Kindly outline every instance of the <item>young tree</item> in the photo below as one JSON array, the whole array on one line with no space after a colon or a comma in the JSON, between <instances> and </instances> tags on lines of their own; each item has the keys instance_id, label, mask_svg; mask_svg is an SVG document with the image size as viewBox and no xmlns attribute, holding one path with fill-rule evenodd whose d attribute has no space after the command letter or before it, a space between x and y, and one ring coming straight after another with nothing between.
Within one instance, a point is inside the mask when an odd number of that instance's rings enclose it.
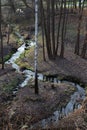
<instances>
[{"instance_id":1,"label":"young tree","mask_svg":"<svg viewBox=\"0 0 87 130\"><path fill-rule=\"evenodd\" d=\"M86 53L87 49L87 17L86 20L86 27L85 36L84 43L82 48L81 57L84 58L85 58Z\"/></svg>"},{"instance_id":2,"label":"young tree","mask_svg":"<svg viewBox=\"0 0 87 130\"><path fill-rule=\"evenodd\" d=\"M46 43L49 49L48 51L50 51L48 53L49 59L52 59L52 53L51 40L51 24L50 20L51 16L50 9L51 0L47 0L47 11L46 18L47 19L46 22L47 27L46 25L47 31L47 42Z\"/></svg>"},{"instance_id":3,"label":"young tree","mask_svg":"<svg viewBox=\"0 0 87 130\"><path fill-rule=\"evenodd\" d=\"M53 0L51 0L51 4L52 12L51 10L52 14L51 12L52 17L51 15L52 25L52 41L53 45L52 43L53 47L53 57L55 60L55 1Z\"/></svg>"},{"instance_id":4,"label":"young tree","mask_svg":"<svg viewBox=\"0 0 87 130\"><path fill-rule=\"evenodd\" d=\"M36 42L35 49L35 94L38 94L39 93L38 86L38 81L37 68L37 63L38 49L38 0L35 0L35 44Z\"/></svg>"},{"instance_id":5,"label":"young tree","mask_svg":"<svg viewBox=\"0 0 87 130\"><path fill-rule=\"evenodd\" d=\"M62 16L63 4L63 0L62 0L60 4L60 11L59 16L58 27L57 34L57 38L56 42L57 40L56 44L55 55L57 55L59 43L60 31L61 24Z\"/></svg>"},{"instance_id":6,"label":"young tree","mask_svg":"<svg viewBox=\"0 0 87 130\"><path fill-rule=\"evenodd\" d=\"M1 55L2 65L2 69L4 69L4 63L3 50L3 42L2 29L2 13L1 4L1 0L0 1L0 39L1 51Z\"/></svg>"},{"instance_id":7,"label":"young tree","mask_svg":"<svg viewBox=\"0 0 87 130\"><path fill-rule=\"evenodd\" d=\"M41 20L40 18L41 22L40 20L41 23L42 35L43 48L43 60L46 61L45 52L45 43L44 30L44 18L43 11L42 0L39 0L40 8L40 16Z\"/></svg>"},{"instance_id":8,"label":"young tree","mask_svg":"<svg viewBox=\"0 0 87 130\"><path fill-rule=\"evenodd\" d=\"M68 16L66 13L66 2L68 1L64 0L60 0L62 1L56 0L57 1L51 0L46 0L44 5L44 2L41 0L40 0L41 12L39 13L42 13L41 18L42 16L41 20L42 19L41 21L45 24L42 25L45 25L41 28L44 28L45 37L46 41L46 47L49 60L50 59L54 59L56 58L58 53L59 40L61 37L61 49L60 56L63 57L64 55L64 43L66 31L67 18ZM58 13L58 14L55 13L59 12ZM55 28L57 27L58 29ZM57 9L56 7L57 5ZM58 19L58 23L57 21Z\"/></svg>"},{"instance_id":9,"label":"young tree","mask_svg":"<svg viewBox=\"0 0 87 130\"><path fill-rule=\"evenodd\" d=\"M63 58L64 56L64 44L65 36L66 32L65 34L66 28L66 0L64 0L64 5L63 18L62 23L61 36L61 46L60 57Z\"/></svg>"},{"instance_id":10,"label":"young tree","mask_svg":"<svg viewBox=\"0 0 87 130\"><path fill-rule=\"evenodd\" d=\"M79 46L80 42L80 37L81 25L83 13L84 5L84 0L81 7L81 0L79 0L79 17L77 31L77 40L75 46L75 52L74 53L78 55L79 55L79 54L80 44Z\"/></svg>"},{"instance_id":11,"label":"young tree","mask_svg":"<svg viewBox=\"0 0 87 130\"><path fill-rule=\"evenodd\" d=\"M42 29L44 32L45 33L46 45L48 57L49 59L52 58L52 54L51 51L52 53L51 48L50 35L50 24L49 26L50 22L50 15L49 17L50 13L49 2L51 1L46 1L47 8L47 12L49 13L45 13L44 5L43 4L43 0L41 0L39 1L40 5L41 13L40 11L42 18L43 25Z\"/></svg>"}]
</instances>

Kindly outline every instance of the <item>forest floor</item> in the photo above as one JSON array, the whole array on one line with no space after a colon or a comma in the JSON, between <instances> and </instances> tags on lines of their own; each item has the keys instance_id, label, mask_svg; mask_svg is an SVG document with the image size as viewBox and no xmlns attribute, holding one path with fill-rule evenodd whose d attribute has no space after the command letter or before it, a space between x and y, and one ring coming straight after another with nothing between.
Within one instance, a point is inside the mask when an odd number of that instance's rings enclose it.
<instances>
[{"instance_id":1,"label":"forest floor","mask_svg":"<svg viewBox=\"0 0 87 130\"><path fill-rule=\"evenodd\" d=\"M0 129L3 130L29 130L29 126L34 123L42 119L47 117L53 113L56 110L57 106L62 107L66 105L69 100L71 95L75 90L71 88L71 85L66 83L56 84L53 87L53 84L48 82L43 82L39 81L39 95L35 95L34 92L34 82L32 79L26 87L19 89L16 95L16 98L12 93L13 87L17 86L21 82L23 81L25 77L20 72L19 74L13 69L12 69L11 65L5 65L5 70L0 69ZM85 86L87 86L87 59L83 59L79 56L77 56L73 53L74 51L71 46L66 45L64 57L62 60L59 56L54 60L48 60L46 52L46 61L43 61L42 48L41 44L39 47L38 54L38 71L46 75L53 75L57 74L60 78L65 77L74 77L74 79L78 79L80 84L80 82L85 83ZM61 120L59 122L59 126L58 124L57 129L64 130L86 130L87 128L87 100L85 99L86 100L82 103L82 107L74 112L65 117ZM21 68L25 66L27 61L28 63L29 61L29 67L32 67L34 70L34 51L35 50L31 49L27 57L27 53L24 55L26 56L21 59L19 66L20 64ZM6 46L4 47L6 53L4 54L6 55L10 52L5 49L6 48L8 48ZM49 129L53 129L56 127L54 126L53 126ZM1 69L1 64L0 67Z\"/></svg>"},{"instance_id":2,"label":"forest floor","mask_svg":"<svg viewBox=\"0 0 87 130\"><path fill-rule=\"evenodd\" d=\"M13 68L12 70L10 65L10 67L7 65L4 71L3 70L0 76L0 129L19 130L24 130L25 126L28 129L31 124L35 123L44 118L46 118L52 114L56 109L57 107L60 108L66 106L66 105L70 99L71 94L73 94L75 90L75 88L71 87L71 84L64 83L58 84L55 83L55 84L47 82L43 82L39 81L39 95L35 95L34 90L34 83L33 78L26 87L19 89L15 96L12 93L10 86L16 86L22 82L24 78L24 77L16 72L15 71ZM19 81L21 82L18 82Z\"/></svg>"},{"instance_id":3,"label":"forest floor","mask_svg":"<svg viewBox=\"0 0 87 130\"><path fill-rule=\"evenodd\" d=\"M34 92L34 82L32 79L29 84L24 88L19 89L16 95L16 97L13 97L12 93L8 91L3 91L3 83L6 89L7 86L9 91L9 82L13 82L14 79L17 84L13 83L16 85L20 82L16 81L16 76L19 81L23 81L24 77L24 75L19 74L13 69L9 65L5 65L5 70L0 70L0 97L0 105L1 103L0 112L0 129L4 128L4 129L8 128L14 130L21 130L28 129L30 125L42 119L47 117L53 113L53 111L55 111L57 106L62 107L66 105L70 98L70 96L75 90L71 88L69 84L62 83L61 85L57 84L54 85L54 88L52 83L46 82L39 82L39 95L35 95ZM61 77L65 77L67 76L74 77L80 81L81 82L85 82L83 83L87 84L87 60L75 55L70 49L70 48L65 51L65 55L63 59L57 57L55 61L53 60L49 61L46 55L46 61L43 61L43 59L41 55L41 47L39 47L40 52L39 50L38 61L39 59L38 66L38 71L44 74L49 75L53 75L57 74ZM63 130L69 129L74 130L78 128L80 129L78 130L86 130L87 124L87 113L86 108L87 108L86 104L87 102L84 101L82 108L81 108L70 114L59 122L59 126L56 127L59 129L65 129ZM22 59L22 61L26 60L29 61L29 65L33 67L34 67L34 59L32 58L33 52L30 57L26 57L25 59ZM51 126L50 130L51 129L55 128L55 126ZM29 56L32 53L30 52Z\"/></svg>"}]
</instances>

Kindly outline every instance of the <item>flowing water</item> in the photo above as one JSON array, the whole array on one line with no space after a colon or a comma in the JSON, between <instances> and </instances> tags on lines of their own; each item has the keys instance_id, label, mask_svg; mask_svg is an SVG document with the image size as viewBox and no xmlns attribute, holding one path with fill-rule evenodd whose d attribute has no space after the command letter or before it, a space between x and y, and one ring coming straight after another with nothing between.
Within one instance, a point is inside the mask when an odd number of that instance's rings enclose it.
<instances>
[{"instance_id":1,"label":"flowing water","mask_svg":"<svg viewBox=\"0 0 87 130\"><path fill-rule=\"evenodd\" d=\"M50 128L52 125L55 126L56 129L59 120L65 116L66 116L70 113L74 111L74 110L79 108L81 106L80 102L77 102L84 99L85 97L85 90L77 84L75 86L75 84L71 87L76 87L77 89L77 90L72 96L71 94L71 99L70 100L64 109L64 107L63 107L60 109L56 108L57 110L53 112L53 114L49 117L45 119L43 119L40 121L32 125L31 125L29 129L32 130L30 129L35 129L42 128L43 129ZM69 81L68 83L70 83Z\"/></svg>"},{"instance_id":2,"label":"flowing water","mask_svg":"<svg viewBox=\"0 0 87 130\"><path fill-rule=\"evenodd\" d=\"M35 74L35 73L30 70L25 70L21 72L20 69L20 68L15 62L20 56L24 51L26 47L25 43L20 47L18 48L17 52L13 54L11 58L6 62L4 63L7 64L11 64L12 66L16 71L20 73L20 72L25 75L26 78L25 79L21 84L20 83L18 87L17 85L17 89L16 87L15 91L13 91L14 95L16 93L19 87L25 87L27 84L29 80L29 79L34 78ZM42 74L38 74L38 78L39 80L43 80L43 75ZM34 44L36 43L31 41L29 45L29 47L36 45Z\"/></svg>"},{"instance_id":3,"label":"flowing water","mask_svg":"<svg viewBox=\"0 0 87 130\"><path fill-rule=\"evenodd\" d=\"M77 101L82 100L85 98L85 90L78 84L73 83L69 82L68 83L73 85L70 86L77 88L77 90L72 96L71 94L71 98L70 100L66 106L65 108L61 108L59 111L58 107L54 113L53 111L53 114L49 117L45 119L43 119L40 121L36 123L31 126L30 125L30 129L33 129L38 127L39 126L41 128L46 128L48 126L52 125L52 124L56 126L58 122L58 120L65 116L67 116L69 113L74 111L74 109L76 109L80 107L80 103ZM25 43L20 47L19 47L16 53L12 55L12 57L5 63L8 64L12 64L12 67L16 69L16 71L23 73L25 76L26 77L24 81L18 86L17 87L15 90L15 91L12 92L15 94L17 92L19 87L25 87L30 79L33 78L34 78L35 74L35 73L29 70L25 70L21 72L20 69L20 68L15 62L17 58L19 58L20 55L24 52L25 48L26 48ZM55 76L52 80L52 82L57 83L61 83L61 81L59 81ZM43 80L43 76L44 78L43 74L38 74L38 78L39 80ZM30 47L35 45L35 42L30 42L29 48ZM62 81L65 82L67 81Z\"/></svg>"}]
</instances>

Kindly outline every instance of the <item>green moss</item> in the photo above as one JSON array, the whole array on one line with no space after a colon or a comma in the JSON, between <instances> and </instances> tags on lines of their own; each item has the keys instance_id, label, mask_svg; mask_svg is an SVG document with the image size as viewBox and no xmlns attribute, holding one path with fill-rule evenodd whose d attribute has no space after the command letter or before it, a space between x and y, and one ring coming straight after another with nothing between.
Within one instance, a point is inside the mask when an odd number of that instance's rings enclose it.
<instances>
[{"instance_id":1,"label":"green moss","mask_svg":"<svg viewBox=\"0 0 87 130\"><path fill-rule=\"evenodd\" d=\"M8 60L9 60L12 55L12 53L9 54L4 57L4 62Z\"/></svg>"},{"instance_id":2,"label":"green moss","mask_svg":"<svg viewBox=\"0 0 87 130\"><path fill-rule=\"evenodd\" d=\"M77 90L73 87L71 86L66 89L64 90L66 91L64 91L67 96L75 92Z\"/></svg>"},{"instance_id":3,"label":"green moss","mask_svg":"<svg viewBox=\"0 0 87 130\"><path fill-rule=\"evenodd\" d=\"M16 42L18 46L22 45L23 44L23 40L19 39L16 39Z\"/></svg>"},{"instance_id":4,"label":"green moss","mask_svg":"<svg viewBox=\"0 0 87 130\"><path fill-rule=\"evenodd\" d=\"M34 55L33 55L34 53L33 53L34 52L34 47L31 47L31 49L30 50L29 49L24 51L24 53L21 54L20 57L14 62L20 66L20 68L23 68L26 67L26 69L33 70L33 67L31 67L31 65L29 64L29 59L31 59L31 60L34 59ZM30 58L28 59L28 58ZM26 59L26 60L25 60Z\"/></svg>"},{"instance_id":5,"label":"green moss","mask_svg":"<svg viewBox=\"0 0 87 130\"><path fill-rule=\"evenodd\" d=\"M15 62L19 65L21 70L24 68L25 68L29 70L33 70L33 68L29 66L29 63L27 62L23 62L19 60L18 60Z\"/></svg>"},{"instance_id":6,"label":"green moss","mask_svg":"<svg viewBox=\"0 0 87 130\"><path fill-rule=\"evenodd\" d=\"M12 55L12 53L8 53L10 54L4 56L4 62L5 62L10 59L10 58ZM0 57L0 63L2 63L2 59Z\"/></svg>"},{"instance_id":7,"label":"green moss","mask_svg":"<svg viewBox=\"0 0 87 130\"><path fill-rule=\"evenodd\" d=\"M15 89L19 83L19 79L17 78L15 78L15 79L7 83L4 83L2 89L3 87L3 91L8 92L8 93L13 91L14 87Z\"/></svg>"}]
</instances>

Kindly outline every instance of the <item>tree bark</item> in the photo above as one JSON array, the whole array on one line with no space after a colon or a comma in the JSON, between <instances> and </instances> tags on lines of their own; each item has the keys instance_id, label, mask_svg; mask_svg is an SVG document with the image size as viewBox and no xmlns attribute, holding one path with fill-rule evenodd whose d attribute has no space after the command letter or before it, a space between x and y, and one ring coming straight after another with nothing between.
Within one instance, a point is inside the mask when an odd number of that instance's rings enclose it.
<instances>
[{"instance_id":1,"label":"tree bark","mask_svg":"<svg viewBox=\"0 0 87 130\"><path fill-rule=\"evenodd\" d=\"M35 44L36 42L35 49L35 94L38 94L39 93L38 84L38 79L37 68L37 64L38 50L38 0L35 0Z\"/></svg>"},{"instance_id":2,"label":"tree bark","mask_svg":"<svg viewBox=\"0 0 87 130\"><path fill-rule=\"evenodd\" d=\"M53 57L55 60L55 1L53 0L51 0L52 14L51 12L52 16L51 18L52 20L52 39L53 51Z\"/></svg>"},{"instance_id":3,"label":"tree bark","mask_svg":"<svg viewBox=\"0 0 87 130\"><path fill-rule=\"evenodd\" d=\"M52 59L52 55L51 44L51 40L50 35L51 37L50 30L50 6L51 0L47 0L47 27L46 25L47 29L47 39L48 43L47 43L49 47L49 59Z\"/></svg>"},{"instance_id":4,"label":"tree bark","mask_svg":"<svg viewBox=\"0 0 87 130\"><path fill-rule=\"evenodd\" d=\"M41 20L41 24L42 32L42 36L43 48L43 60L46 61L45 52L45 46L44 33L44 19L42 6L42 2L43 1L39 0L40 5L40 9L41 13L40 11Z\"/></svg>"},{"instance_id":5,"label":"tree bark","mask_svg":"<svg viewBox=\"0 0 87 130\"><path fill-rule=\"evenodd\" d=\"M64 45L65 33L66 20L66 0L64 2L64 7L63 20L61 33L61 46L60 57L63 58L64 56Z\"/></svg>"},{"instance_id":6,"label":"tree bark","mask_svg":"<svg viewBox=\"0 0 87 130\"><path fill-rule=\"evenodd\" d=\"M55 55L57 55L59 43L59 37L61 24L62 14L63 4L63 0L61 2L60 12L59 17L58 27L57 36L57 40L55 52Z\"/></svg>"},{"instance_id":7,"label":"tree bark","mask_svg":"<svg viewBox=\"0 0 87 130\"><path fill-rule=\"evenodd\" d=\"M4 63L3 50L3 42L2 29L2 15L1 4L1 0L0 1L0 38L1 50L1 55L2 65L2 69L4 69Z\"/></svg>"},{"instance_id":8,"label":"tree bark","mask_svg":"<svg viewBox=\"0 0 87 130\"><path fill-rule=\"evenodd\" d=\"M84 0L81 8L81 0L79 0L79 18L78 22L77 35L77 40L75 45L75 49L74 53L77 55L79 55L80 45L80 37L81 25L83 13L84 5Z\"/></svg>"},{"instance_id":9,"label":"tree bark","mask_svg":"<svg viewBox=\"0 0 87 130\"><path fill-rule=\"evenodd\" d=\"M87 17L86 19L86 30L84 42L81 54L82 59L83 57L84 59L86 54L87 48Z\"/></svg>"}]
</instances>

